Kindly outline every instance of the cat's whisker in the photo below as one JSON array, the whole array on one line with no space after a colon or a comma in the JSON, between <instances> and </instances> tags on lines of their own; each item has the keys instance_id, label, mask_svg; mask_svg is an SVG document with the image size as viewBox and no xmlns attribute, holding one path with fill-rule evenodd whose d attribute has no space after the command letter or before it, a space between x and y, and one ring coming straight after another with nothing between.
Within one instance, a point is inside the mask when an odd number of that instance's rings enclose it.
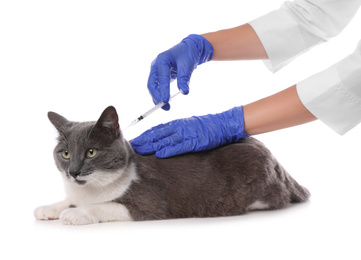
<instances>
[{"instance_id":1,"label":"cat's whisker","mask_svg":"<svg viewBox=\"0 0 361 260\"><path fill-rule=\"evenodd\" d=\"M100 188L110 193L112 193L114 189L111 188L109 184L105 184L105 180L101 180L101 178L97 178L97 176L93 176L91 175L90 174L89 179L97 183L98 185L99 183L99 188ZM108 180L107 182L109 182Z\"/></svg>"}]
</instances>

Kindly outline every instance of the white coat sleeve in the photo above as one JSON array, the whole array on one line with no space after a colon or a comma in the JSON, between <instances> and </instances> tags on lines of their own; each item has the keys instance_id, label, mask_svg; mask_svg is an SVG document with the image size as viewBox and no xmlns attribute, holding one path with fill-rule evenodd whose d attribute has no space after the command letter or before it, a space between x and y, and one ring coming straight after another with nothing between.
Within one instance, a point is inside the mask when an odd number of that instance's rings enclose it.
<instances>
[{"instance_id":1,"label":"white coat sleeve","mask_svg":"<svg viewBox=\"0 0 361 260\"><path fill-rule=\"evenodd\" d=\"M341 135L347 132L361 122L361 40L354 53L327 69L302 81L297 84L297 90L300 100L309 111L315 116L335 131Z\"/></svg>"},{"instance_id":2,"label":"white coat sleeve","mask_svg":"<svg viewBox=\"0 0 361 260\"><path fill-rule=\"evenodd\" d=\"M361 0L296 0L292 2L285 2L280 9L272 12L255 20L250 23L260 39L270 59L264 62L271 71L277 71L298 56L316 45L321 43L338 34L350 21L361 5ZM311 113L335 131L342 135L361 122L361 40L355 52L331 67L297 84L297 90L300 100Z\"/></svg>"},{"instance_id":3,"label":"white coat sleeve","mask_svg":"<svg viewBox=\"0 0 361 260\"><path fill-rule=\"evenodd\" d=\"M249 24L253 27L264 47L269 58L265 63L268 68L274 72L286 65L296 57L313 47L339 34L354 16L361 4L361 0L296 0L293 2L285 2L279 9L250 22Z\"/></svg>"}]
</instances>

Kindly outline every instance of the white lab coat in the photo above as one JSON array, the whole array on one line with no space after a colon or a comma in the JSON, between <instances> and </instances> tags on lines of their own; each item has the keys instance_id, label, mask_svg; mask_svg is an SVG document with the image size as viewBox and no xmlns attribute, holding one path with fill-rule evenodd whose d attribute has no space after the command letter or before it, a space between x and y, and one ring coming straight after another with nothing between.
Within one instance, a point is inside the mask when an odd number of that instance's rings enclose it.
<instances>
[{"instance_id":1,"label":"white lab coat","mask_svg":"<svg viewBox=\"0 0 361 260\"><path fill-rule=\"evenodd\" d=\"M286 2L277 10L263 16L249 23L258 35L270 59L264 63L270 70L275 72L286 65L296 57L313 47L339 34L350 21L361 5L361 0L296 0L292 2ZM298 83L297 90L302 103L315 116L339 134L345 133L361 122L361 40L355 51L347 57L329 68Z\"/></svg>"}]
</instances>

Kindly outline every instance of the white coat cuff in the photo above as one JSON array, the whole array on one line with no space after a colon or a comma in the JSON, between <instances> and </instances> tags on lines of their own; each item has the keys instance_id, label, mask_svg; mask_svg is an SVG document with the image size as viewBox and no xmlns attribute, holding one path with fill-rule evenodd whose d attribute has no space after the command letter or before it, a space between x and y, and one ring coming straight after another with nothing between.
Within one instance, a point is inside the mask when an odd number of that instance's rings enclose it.
<instances>
[{"instance_id":1,"label":"white coat cuff","mask_svg":"<svg viewBox=\"0 0 361 260\"><path fill-rule=\"evenodd\" d=\"M335 131L342 135L357 125L361 122L361 41L355 52L349 56L322 72L310 77L297 84L297 89L300 100L309 111L315 116Z\"/></svg>"},{"instance_id":2,"label":"white coat cuff","mask_svg":"<svg viewBox=\"0 0 361 260\"><path fill-rule=\"evenodd\" d=\"M265 49L269 59L264 61L265 65L274 73L292 61L296 57L318 44L326 40L316 36L305 30L299 22L295 19L290 10L289 11L284 4L280 9L272 12L252 21L249 23L255 31Z\"/></svg>"}]
</instances>

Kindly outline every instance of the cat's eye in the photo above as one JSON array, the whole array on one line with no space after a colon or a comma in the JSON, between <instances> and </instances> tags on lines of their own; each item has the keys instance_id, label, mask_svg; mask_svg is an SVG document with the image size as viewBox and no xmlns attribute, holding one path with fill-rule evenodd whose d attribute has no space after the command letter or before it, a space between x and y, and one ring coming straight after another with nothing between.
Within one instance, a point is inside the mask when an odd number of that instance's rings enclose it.
<instances>
[{"instance_id":1,"label":"cat's eye","mask_svg":"<svg viewBox=\"0 0 361 260\"><path fill-rule=\"evenodd\" d=\"M63 158L65 159L69 159L70 158L70 154L69 151L65 150L63 150L62 153L61 152Z\"/></svg>"},{"instance_id":2,"label":"cat's eye","mask_svg":"<svg viewBox=\"0 0 361 260\"><path fill-rule=\"evenodd\" d=\"M88 149L87 153L86 154L86 155L88 158L92 158L96 156L97 152L97 150L95 149Z\"/></svg>"}]
</instances>

